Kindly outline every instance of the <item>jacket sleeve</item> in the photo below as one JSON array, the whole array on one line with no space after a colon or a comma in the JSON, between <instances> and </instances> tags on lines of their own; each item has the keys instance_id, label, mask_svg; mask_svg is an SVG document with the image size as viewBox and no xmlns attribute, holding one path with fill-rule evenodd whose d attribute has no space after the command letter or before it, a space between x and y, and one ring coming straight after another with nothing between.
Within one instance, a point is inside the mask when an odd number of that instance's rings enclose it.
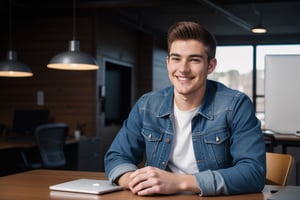
<instances>
[{"instance_id":1,"label":"jacket sleeve","mask_svg":"<svg viewBox=\"0 0 300 200\"><path fill-rule=\"evenodd\" d=\"M105 168L105 172L109 179L112 183L121 175L129 171L133 171L137 169L137 165L142 161L143 157L144 148L144 143L143 139L140 134L141 124L141 117L139 117L138 108L137 103L132 109L127 120L123 124L117 135L106 153L104 158Z\"/></svg>"},{"instance_id":2,"label":"jacket sleeve","mask_svg":"<svg viewBox=\"0 0 300 200\"><path fill-rule=\"evenodd\" d=\"M259 192L263 189L265 184L266 168L265 146L264 139L261 129L260 122L255 115L251 100L245 95L241 95L228 118L229 125L231 133L230 146L230 150L233 161L232 162L232 166L228 168L215 170L223 177L227 191L225 192L229 194L250 193ZM215 185L212 189L216 191L221 186Z\"/></svg>"}]
</instances>

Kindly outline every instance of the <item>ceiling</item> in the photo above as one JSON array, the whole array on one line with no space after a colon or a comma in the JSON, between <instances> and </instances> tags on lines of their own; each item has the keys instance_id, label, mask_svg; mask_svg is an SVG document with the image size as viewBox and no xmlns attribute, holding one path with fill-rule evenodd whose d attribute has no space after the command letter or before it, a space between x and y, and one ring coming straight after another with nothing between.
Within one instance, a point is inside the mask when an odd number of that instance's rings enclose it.
<instances>
[{"instance_id":1,"label":"ceiling","mask_svg":"<svg viewBox=\"0 0 300 200\"><path fill-rule=\"evenodd\" d=\"M119 21L133 28L156 35L158 37L165 37L168 27L176 21L187 20L191 20L196 21L202 24L218 37L258 37L250 31L251 27L261 22L269 30L264 36L283 37L300 37L300 0L76 0L77 10L93 13L96 11L103 17ZM57 0L45 0L36 2L32 0L23 1L21 0L13 0L13 8L30 13L42 12L51 15L67 10L72 10L73 0L68 0L63 1ZM8 10L8 1L0 1L1 11Z\"/></svg>"}]
</instances>

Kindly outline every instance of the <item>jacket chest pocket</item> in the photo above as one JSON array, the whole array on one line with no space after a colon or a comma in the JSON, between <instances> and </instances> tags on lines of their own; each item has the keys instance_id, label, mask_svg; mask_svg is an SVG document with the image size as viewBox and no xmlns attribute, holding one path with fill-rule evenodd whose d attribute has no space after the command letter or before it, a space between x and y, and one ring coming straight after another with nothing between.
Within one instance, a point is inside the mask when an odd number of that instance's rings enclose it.
<instances>
[{"instance_id":1,"label":"jacket chest pocket","mask_svg":"<svg viewBox=\"0 0 300 200\"><path fill-rule=\"evenodd\" d=\"M161 144L163 137L163 133L162 133L158 130L156 130L148 128L143 128L142 131L142 135L143 135L146 147L147 165L151 165L152 161L152 160L156 158L158 153L159 153L159 145Z\"/></svg>"},{"instance_id":2,"label":"jacket chest pocket","mask_svg":"<svg viewBox=\"0 0 300 200\"><path fill-rule=\"evenodd\" d=\"M214 162L210 164L212 164L216 167L223 167L228 166L230 162L231 164L230 147L230 143L229 138L230 140L230 135L228 131L226 129L222 129L211 133L205 136L204 138L204 142L206 145L208 153L207 155L209 156L209 161Z\"/></svg>"}]
</instances>

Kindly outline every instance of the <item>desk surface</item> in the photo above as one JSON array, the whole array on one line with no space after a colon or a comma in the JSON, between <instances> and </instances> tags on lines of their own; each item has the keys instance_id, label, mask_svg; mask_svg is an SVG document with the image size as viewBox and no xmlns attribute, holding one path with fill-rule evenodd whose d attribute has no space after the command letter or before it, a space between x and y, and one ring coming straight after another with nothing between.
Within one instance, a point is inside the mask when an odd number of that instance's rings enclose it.
<instances>
[{"instance_id":1,"label":"desk surface","mask_svg":"<svg viewBox=\"0 0 300 200\"><path fill-rule=\"evenodd\" d=\"M33 136L29 136L27 137L11 137L13 138L5 137L0 137L0 150L2 149L19 148L26 148L35 147L36 145L35 140ZM78 142L79 141L74 138L67 138L66 143L66 144L70 144Z\"/></svg>"},{"instance_id":2,"label":"desk surface","mask_svg":"<svg viewBox=\"0 0 300 200\"><path fill-rule=\"evenodd\" d=\"M33 136L31 137L27 136L29 137L11 137L12 138L6 137L0 137L0 151L1 149L18 148L26 148L35 146L35 142Z\"/></svg>"},{"instance_id":3,"label":"desk surface","mask_svg":"<svg viewBox=\"0 0 300 200\"><path fill-rule=\"evenodd\" d=\"M238 195L211 197L200 197L197 195L178 195L143 197L135 195L127 190L120 191L99 195L94 195L66 192L50 191L48 186L55 184L80 178L106 179L105 174L100 172L67 171L61 170L35 170L21 173L8 176L0 177L0 200L22 200L27 199L34 200L41 199L45 200L50 199L57 199L61 200L72 199L72 200L79 199L83 200L88 199L115 200L129 199L132 200L175 200L179 199L192 200L206 199L213 200L217 199L220 200L258 200L266 200L271 195L270 191L279 187L274 186L266 186L263 192L259 193Z\"/></svg>"},{"instance_id":4,"label":"desk surface","mask_svg":"<svg viewBox=\"0 0 300 200\"><path fill-rule=\"evenodd\" d=\"M286 153L287 149L287 147L291 146L292 147L300 147L300 136L296 136L295 134L289 134L277 133L270 131L263 131L265 135L265 140L267 143L267 144L271 145L271 147L270 151L273 151L275 146L280 145L282 146L282 153Z\"/></svg>"},{"instance_id":5,"label":"desk surface","mask_svg":"<svg viewBox=\"0 0 300 200\"><path fill-rule=\"evenodd\" d=\"M262 130L265 135L266 136L268 136L264 139L268 139L269 138L274 137L274 139L278 142L286 142L284 141L293 142L298 142L299 144L300 140L300 136L295 135L297 134L287 133L283 133L275 132L271 130L263 130L265 129Z\"/></svg>"},{"instance_id":6,"label":"desk surface","mask_svg":"<svg viewBox=\"0 0 300 200\"><path fill-rule=\"evenodd\" d=\"M275 140L278 141L287 141L296 142L300 142L300 137L295 135L296 134L274 134Z\"/></svg>"}]
</instances>

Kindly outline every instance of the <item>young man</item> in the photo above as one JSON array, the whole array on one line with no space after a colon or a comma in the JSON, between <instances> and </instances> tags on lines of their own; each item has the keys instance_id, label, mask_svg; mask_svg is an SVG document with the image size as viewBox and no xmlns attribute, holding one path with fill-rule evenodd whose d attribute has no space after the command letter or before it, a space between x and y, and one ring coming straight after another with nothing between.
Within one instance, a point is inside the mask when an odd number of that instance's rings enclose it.
<instances>
[{"instance_id":1,"label":"young man","mask_svg":"<svg viewBox=\"0 0 300 200\"><path fill-rule=\"evenodd\" d=\"M250 100L245 94L228 88L222 84L207 79L207 75L213 72L217 63L215 57L216 43L214 37L204 28L195 22L179 22L170 27L168 33L168 49L169 53L166 61L169 77L174 86L145 94L137 101L105 156L105 169L110 181L123 186L138 195L165 194L172 194L184 191L194 192L204 196L214 195L259 192L263 189L265 182L265 146L259 120L255 117L255 113ZM146 157L146 167L138 169L137 165L142 161L144 153Z\"/></svg>"}]
</instances>

